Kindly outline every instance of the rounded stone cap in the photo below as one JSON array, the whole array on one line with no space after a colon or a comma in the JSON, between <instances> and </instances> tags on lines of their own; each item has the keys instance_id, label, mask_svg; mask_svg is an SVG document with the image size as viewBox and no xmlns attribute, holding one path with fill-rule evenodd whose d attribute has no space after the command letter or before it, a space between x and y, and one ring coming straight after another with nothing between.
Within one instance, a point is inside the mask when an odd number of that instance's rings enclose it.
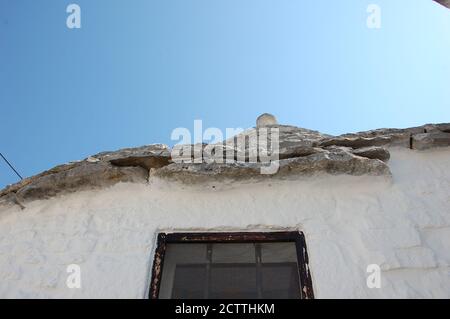
<instances>
[{"instance_id":1,"label":"rounded stone cap","mask_svg":"<svg viewBox=\"0 0 450 319\"><path fill-rule=\"evenodd\" d=\"M256 126L258 127L262 127L270 125L274 125L278 124L276 117L273 115L268 113L264 113L258 117L256 121Z\"/></svg>"}]
</instances>

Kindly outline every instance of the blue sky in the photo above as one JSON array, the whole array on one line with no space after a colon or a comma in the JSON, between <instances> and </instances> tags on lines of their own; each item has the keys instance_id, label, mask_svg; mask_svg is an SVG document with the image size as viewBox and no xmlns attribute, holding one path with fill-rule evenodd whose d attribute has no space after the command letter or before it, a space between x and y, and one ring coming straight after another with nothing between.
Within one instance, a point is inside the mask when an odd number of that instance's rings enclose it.
<instances>
[{"instance_id":1,"label":"blue sky","mask_svg":"<svg viewBox=\"0 0 450 319\"><path fill-rule=\"evenodd\" d=\"M337 1L273 0L78 0L0 0L0 150L16 167L23 176L30 176L53 166L103 151L160 142L174 145L169 136L175 127L193 128L194 119L203 119L203 127L250 127L261 112L274 113L280 122L336 134L385 127L407 127L432 122L450 122L450 11L430 0L345 0ZM67 29L66 6L76 2L81 8L81 29ZM366 27L367 7L372 2L381 7L381 29L370 29ZM0 188L19 179L0 161Z\"/></svg>"}]
</instances>

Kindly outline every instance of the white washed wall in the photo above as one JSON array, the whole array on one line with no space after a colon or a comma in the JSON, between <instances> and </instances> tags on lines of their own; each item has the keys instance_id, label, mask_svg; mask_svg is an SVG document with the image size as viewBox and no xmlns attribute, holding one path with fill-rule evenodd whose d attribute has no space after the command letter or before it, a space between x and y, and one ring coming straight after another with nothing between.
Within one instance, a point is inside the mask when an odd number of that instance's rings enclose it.
<instances>
[{"instance_id":1,"label":"white washed wall","mask_svg":"<svg viewBox=\"0 0 450 319\"><path fill-rule=\"evenodd\" d=\"M394 175L392 180L379 177L326 176L290 181L236 186L222 190L220 185L198 189L181 188L177 185L155 182L149 185L122 184L100 191L82 192L44 201L30 202L25 210L0 208L0 298L143 298L147 295L156 236L159 231L282 230L300 229L305 233L315 294L317 298L389 298L450 297L450 148L421 152L392 148L390 165ZM369 289L366 285L366 266L376 262L382 266L382 289ZM81 266L82 289L69 289L66 285L66 266L75 263Z\"/></svg>"}]
</instances>

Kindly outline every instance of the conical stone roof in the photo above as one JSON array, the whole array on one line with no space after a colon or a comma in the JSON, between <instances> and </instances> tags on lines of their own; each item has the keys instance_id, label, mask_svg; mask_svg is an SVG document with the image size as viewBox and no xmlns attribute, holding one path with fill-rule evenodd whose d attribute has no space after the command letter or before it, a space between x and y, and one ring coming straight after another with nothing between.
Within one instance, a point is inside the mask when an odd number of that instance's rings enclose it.
<instances>
[{"instance_id":1,"label":"conical stone roof","mask_svg":"<svg viewBox=\"0 0 450 319\"><path fill-rule=\"evenodd\" d=\"M395 146L418 150L450 146L450 123L431 124L405 129L380 129L364 132L332 136L316 131L293 126L269 124L247 130L230 139L218 144L188 145L187 150L200 150L201 162L193 160L195 152L183 154L183 162L175 160L172 149L162 143L96 154L83 160L61 165L11 185L0 191L0 204L23 204L32 200L49 198L58 195L87 189L107 187L120 182L145 183L154 178L191 184L215 181L245 181L254 182L270 179L298 178L319 173L357 175L390 176L390 170L388 164L390 147ZM256 146L249 143L235 143L239 140L245 141L267 135L267 142L261 147L271 155L270 163L263 161L259 153L260 143ZM269 174L262 173L264 168L276 164L278 170ZM278 139L277 148L273 148L273 130L277 132ZM216 150L232 151L225 157ZM223 158L222 162L216 158Z\"/></svg>"}]
</instances>

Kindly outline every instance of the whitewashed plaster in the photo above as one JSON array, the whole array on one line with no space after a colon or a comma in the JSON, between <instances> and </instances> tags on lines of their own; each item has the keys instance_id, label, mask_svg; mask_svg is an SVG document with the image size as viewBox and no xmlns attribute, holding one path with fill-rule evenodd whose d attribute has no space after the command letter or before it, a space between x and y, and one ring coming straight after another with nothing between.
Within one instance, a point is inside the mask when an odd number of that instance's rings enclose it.
<instances>
[{"instance_id":1,"label":"whitewashed plaster","mask_svg":"<svg viewBox=\"0 0 450 319\"><path fill-rule=\"evenodd\" d=\"M196 188L154 180L147 184L120 184L101 190L80 192L51 199L28 203L23 210L18 207L0 208L0 298L143 298L147 297L157 233L163 231L247 231L302 230L306 237L315 297L323 298L450 298L450 148L435 149L422 152L396 148L390 149L393 178L364 176L331 176L299 177L291 181L266 182L255 184L206 185ZM366 266L375 263L381 266L381 289L369 289L366 284ZM77 263L81 268L81 289L68 289L66 266Z\"/></svg>"}]
</instances>

